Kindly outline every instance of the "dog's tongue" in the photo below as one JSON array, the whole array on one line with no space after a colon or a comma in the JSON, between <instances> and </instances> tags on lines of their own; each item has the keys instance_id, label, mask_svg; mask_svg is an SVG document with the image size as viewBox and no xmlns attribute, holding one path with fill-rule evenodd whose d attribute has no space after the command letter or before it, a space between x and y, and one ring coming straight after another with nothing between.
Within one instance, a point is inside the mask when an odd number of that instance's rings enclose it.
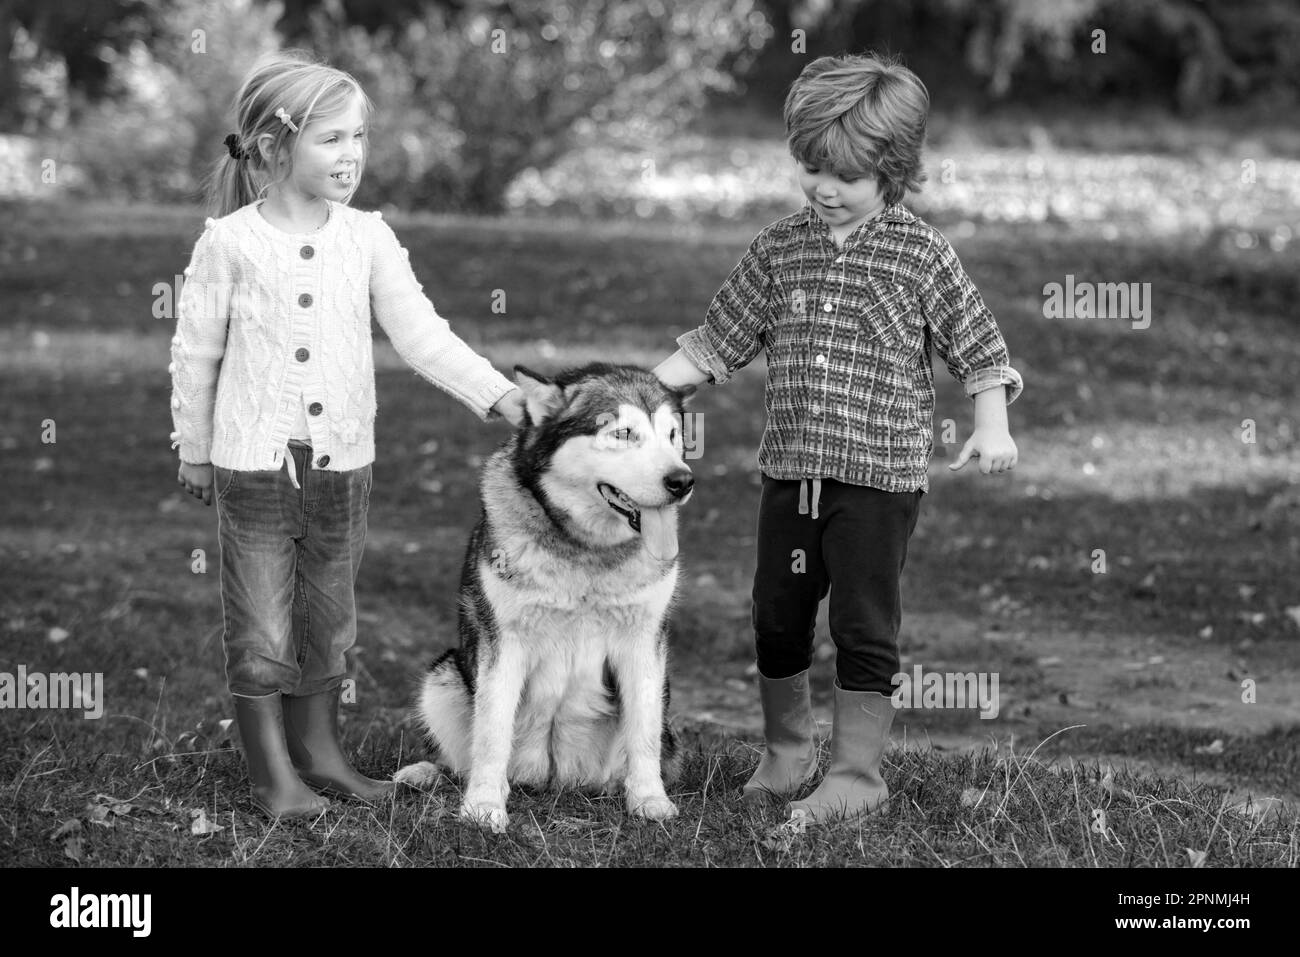
<instances>
[{"instance_id":1,"label":"dog's tongue","mask_svg":"<svg viewBox=\"0 0 1300 957\"><path fill-rule=\"evenodd\" d=\"M678 552L678 540L675 514L666 508L656 509L642 508L640 514L641 535L647 550L653 558L665 561L675 559Z\"/></svg>"}]
</instances>

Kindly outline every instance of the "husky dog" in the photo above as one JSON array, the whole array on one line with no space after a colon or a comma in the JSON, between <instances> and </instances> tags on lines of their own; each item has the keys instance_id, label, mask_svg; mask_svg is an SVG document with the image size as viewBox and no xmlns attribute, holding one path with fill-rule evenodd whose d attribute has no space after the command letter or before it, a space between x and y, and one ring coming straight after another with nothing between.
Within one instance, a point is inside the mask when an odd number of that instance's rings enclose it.
<instances>
[{"instance_id":1,"label":"husky dog","mask_svg":"<svg viewBox=\"0 0 1300 957\"><path fill-rule=\"evenodd\" d=\"M682 404L694 388L670 389L644 368L597 363L564 372L551 381L518 365L515 378L526 397L526 422L485 462L481 477L482 514L470 538L460 586L459 645L434 661L422 682L415 711L446 770L468 779L460 816L502 831L508 823L506 803L510 783L614 792L621 784L629 813L658 821L678 814L664 787L679 771L678 741L667 720L666 617L677 581L677 508L690 498L694 477L683 461ZM395 780L418 787L437 781L439 766L423 761L397 771Z\"/></svg>"}]
</instances>

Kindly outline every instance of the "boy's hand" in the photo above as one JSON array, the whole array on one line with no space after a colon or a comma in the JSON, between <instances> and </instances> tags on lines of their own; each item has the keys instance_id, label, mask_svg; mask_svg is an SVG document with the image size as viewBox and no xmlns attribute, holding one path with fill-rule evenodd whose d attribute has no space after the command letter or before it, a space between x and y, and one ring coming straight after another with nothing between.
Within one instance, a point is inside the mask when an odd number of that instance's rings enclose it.
<instances>
[{"instance_id":1,"label":"boy's hand","mask_svg":"<svg viewBox=\"0 0 1300 957\"><path fill-rule=\"evenodd\" d=\"M976 428L965 444L956 461L948 466L951 471L960 470L972 456L977 457L980 463L980 471L985 474L1013 469L1018 461L1018 450L1007 429L985 428Z\"/></svg>"},{"instance_id":2,"label":"boy's hand","mask_svg":"<svg viewBox=\"0 0 1300 957\"><path fill-rule=\"evenodd\" d=\"M178 484L185 486L186 492L202 500L203 504L210 506L212 502L215 470L211 463L199 465L181 462L178 474Z\"/></svg>"},{"instance_id":3,"label":"boy's hand","mask_svg":"<svg viewBox=\"0 0 1300 957\"><path fill-rule=\"evenodd\" d=\"M499 414L517 428L524 424L525 416L525 401L522 389L516 388L502 396L490 409Z\"/></svg>"}]
</instances>

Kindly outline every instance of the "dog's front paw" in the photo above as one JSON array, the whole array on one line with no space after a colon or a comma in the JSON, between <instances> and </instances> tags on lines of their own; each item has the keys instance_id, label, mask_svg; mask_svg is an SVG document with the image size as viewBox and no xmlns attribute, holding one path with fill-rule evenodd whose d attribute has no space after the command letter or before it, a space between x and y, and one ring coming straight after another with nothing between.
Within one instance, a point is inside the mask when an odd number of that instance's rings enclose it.
<instances>
[{"instance_id":1,"label":"dog's front paw","mask_svg":"<svg viewBox=\"0 0 1300 957\"><path fill-rule=\"evenodd\" d=\"M468 821L482 827L486 827L495 833L505 833L509 820L505 807L499 804L479 801L474 802L467 800L462 805L459 812L461 819Z\"/></svg>"},{"instance_id":2,"label":"dog's front paw","mask_svg":"<svg viewBox=\"0 0 1300 957\"><path fill-rule=\"evenodd\" d=\"M628 798L628 811L632 816L654 821L660 821L669 820L678 816L678 808L667 796L662 794L639 799Z\"/></svg>"},{"instance_id":3,"label":"dog's front paw","mask_svg":"<svg viewBox=\"0 0 1300 957\"><path fill-rule=\"evenodd\" d=\"M442 774L438 766L430 762L420 762L402 768L395 772L392 779L396 783L423 790L433 790L442 778Z\"/></svg>"}]
</instances>

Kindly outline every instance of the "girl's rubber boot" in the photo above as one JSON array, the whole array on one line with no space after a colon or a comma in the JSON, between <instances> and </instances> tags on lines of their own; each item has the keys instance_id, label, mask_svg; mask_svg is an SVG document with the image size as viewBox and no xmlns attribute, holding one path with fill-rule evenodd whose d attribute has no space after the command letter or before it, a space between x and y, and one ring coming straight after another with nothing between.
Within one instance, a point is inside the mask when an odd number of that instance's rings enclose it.
<instances>
[{"instance_id":1,"label":"girl's rubber boot","mask_svg":"<svg viewBox=\"0 0 1300 957\"><path fill-rule=\"evenodd\" d=\"M831 742L831 759L827 773L813 793L801 801L792 802L790 823L823 823L836 819L850 820L875 810L888 798L888 790L880 770L883 755L888 746L890 729L896 710L890 696L873 692L856 692L843 690L837 683L835 689L834 719Z\"/></svg>"},{"instance_id":2,"label":"girl's rubber boot","mask_svg":"<svg viewBox=\"0 0 1300 957\"><path fill-rule=\"evenodd\" d=\"M308 788L295 770L287 750L281 695L277 692L264 696L233 695L235 716L252 787L252 800L257 807L272 818L315 817L330 806L329 800Z\"/></svg>"},{"instance_id":3,"label":"girl's rubber boot","mask_svg":"<svg viewBox=\"0 0 1300 957\"><path fill-rule=\"evenodd\" d=\"M807 670L787 678L771 679L759 674L760 697L764 719L765 751L754 774L742 789L742 803L752 807L773 799L785 800L797 792L815 771L817 766L816 723L812 711L808 674Z\"/></svg>"},{"instance_id":4,"label":"girl's rubber boot","mask_svg":"<svg viewBox=\"0 0 1300 957\"><path fill-rule=\"evenodd\" d=\"M396 786L393 782L370 779L355 770L344 755L340 742L338 726L338 712L341 689L337 688L309 696L285 698L284 710L286 735L290 757L301 778L312 786L341 796L358 798L368 802L382 801L393 793Z\"/></svg>"}]
</instances>

